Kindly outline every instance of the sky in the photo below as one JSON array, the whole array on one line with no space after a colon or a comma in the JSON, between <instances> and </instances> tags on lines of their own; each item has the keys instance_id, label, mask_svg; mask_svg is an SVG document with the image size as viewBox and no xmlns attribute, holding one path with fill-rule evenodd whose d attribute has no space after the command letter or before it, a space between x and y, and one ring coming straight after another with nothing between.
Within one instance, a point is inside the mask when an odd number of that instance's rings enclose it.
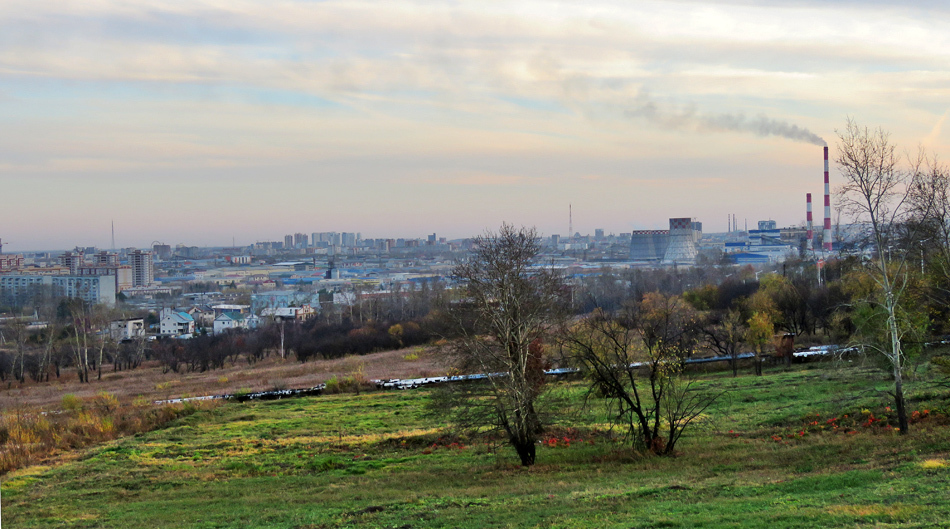
<instances>
[{"instance_id":1,"label":"sky","mask_svg":"<svg viewBox=\"0 0 950 529\"><path fill-rule=\"evenodd\" d=\"M725 230L728 213L744 220L774 219L781 225L800 225L805 218L805 193L812 193L819 218L823 185L822 140L835 152L836 134L850 116L861 125L884 128L901 148L916 152L917 145L950 157L950 5L927 0L910 7L882 1L575 1L59 0L3 0L0 4L0 233L6 252L110 245L113 221L116 247L145 247L155 243L217 246L275 240L294 232L351 231L368 238L421 237L433 232L451 239L479 234L504 222L535 227L544 234L568 234L569 207L577 233L666 228L669 217L694 217L709 232Z\"/></svg>"}]
</instances>

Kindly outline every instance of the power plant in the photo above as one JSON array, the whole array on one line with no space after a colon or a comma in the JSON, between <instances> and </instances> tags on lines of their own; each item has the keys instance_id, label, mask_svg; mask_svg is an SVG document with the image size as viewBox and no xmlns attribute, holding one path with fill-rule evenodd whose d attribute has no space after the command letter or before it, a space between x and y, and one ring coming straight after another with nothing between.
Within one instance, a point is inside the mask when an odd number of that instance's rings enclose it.
<instances>
[{"instance_id":1,"label":"power plant","mask_svg":"<svg viewBox=\"0 0 950 529\"><path fill-rule=\"evenodd\" d=\"M669 218L669 230L636 230L631 233L630 259L636 261L644 261L665 264L694 264L697 254L696 242L701 238L702 230L702 224L694 221L688 217L683 218Z\"/></svg>"},{"instance_id":2,"label":"power plant","mask_svg":"<svg viewBox=\"0 0 950 529\"><path fill-rule=\"evenodd\" d=\"M813 251L814 242L813 225L812 198L812 193L806 193L806 200L806 250L809 252Z\"/></svg>"},{"instance_id":3,"label":"power plant","mask_svg":"<svg viewBox=\"0 0 950 529\"><path fill-rule=\"evenodd\" d=\"M829 175L829 150L826 145L823 150L824 158L824 214L823 245L823 249L826 253L830 253L832 249L831 220L830 194Z\"/></svg>"},{"instance_id":4,"label":"power plant","mask_svg":"<svg viewBox=\"0 0 950 529\"><path fill-rule=\"evenodd\" d=\"M727 232L721 235L713 234L701 245L705 249L719 248L736 263L745 264L780 262L790 255L797 255L803 251L813 256L818 249L814 223L812 193L806 193L806 224L804 230L800 227L779 228L774 220L758 221L758 229L749 229L748 224L741 232L735 214L727 214ZM669 230L636 230L631 233L629 258L644 265L694 264L698 255L702 230L701 223L685 218L669 218ZM821 253L828 256L833 250L831 224L831 210L829 164L829 147L823 146L824 211Z\"/></svg>"}]
</instances>

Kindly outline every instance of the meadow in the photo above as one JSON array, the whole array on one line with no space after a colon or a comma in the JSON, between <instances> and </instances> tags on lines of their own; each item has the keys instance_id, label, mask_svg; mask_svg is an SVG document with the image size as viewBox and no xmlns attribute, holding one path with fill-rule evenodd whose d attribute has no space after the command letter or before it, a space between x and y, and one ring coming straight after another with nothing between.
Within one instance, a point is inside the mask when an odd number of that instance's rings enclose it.
<instances>
[{"instance_id":1,"label":"meadow","mask_svg":"<svg viewBox=\"0 0 950 529\"><path fill-rule=\"evenodd\" d=\"M9 527L125 528L129 527L250 528L411 527L856 527L950 527L950 445L947 390L920 374L908 394L913 415L910 435L901 438L892 427L887 376L861 364L827 362L768 369L763 377L717 373L698 374L703 390L723 393L713 408L680 442L675 458L634 453L612 432L598 401L584 407L581 381L560 381L553 386L562 406L556 423L547 427L535 467L521 468L514 453L497 439L464 436L427 411L426 402L440 396L437 389L333 395L267 402L228 403L174 420L164 428L110 441L43 464L12 472L2 477L2 521Z\"/></svg>"}]
</instances>

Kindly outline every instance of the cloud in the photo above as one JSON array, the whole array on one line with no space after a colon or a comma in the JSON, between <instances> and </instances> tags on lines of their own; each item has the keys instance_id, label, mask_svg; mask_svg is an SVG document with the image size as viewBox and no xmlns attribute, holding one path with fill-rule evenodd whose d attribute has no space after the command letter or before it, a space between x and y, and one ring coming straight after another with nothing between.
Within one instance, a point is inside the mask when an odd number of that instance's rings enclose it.
<instances>
[{"instance_id":1,"label":"cloud","mask_svg":"<svg viewBox=\"0 0 950 529\"><path fill-rule=\"evenodd\" d=\"M426 184L448 185L457 186L473 186L482 187L486 186L497 187L522 186L526 185L531 186L543 185L547 179L538 177L529 177L520 175L498 174L475 172L467 174L459 174L441 175L434 177L423 178L419 181Z\"/></svg>"},{"instance_id":2,"label":"cloud","mask_svg":"<svg viewBox=\"0 0 950 529\"><path fill-rule=\"evenodd\" d=\"M929 133L938 141L950 91L950 23L946 8L923 9L873 2L648 0L427 2L410 0L365 1L167 0L3 0L0 13L0 171L30 178L79 178L111 190L122 179L204 183L220 180L237 189L254 189L239 203L249 209L260 195L279 203L292 187L323 197L328 186L340 184L333 196L348 197L353 188L378 194L381 204L409 202L435 188L440 195L417 201L418 216L432 218L427 203L462 204L477 194L484 209L501 200L513 211L546 212L552 203L588 197L590 211L600 213L609 200L617 218L632 218L666 200L690 202L690 209L730 207L774 209L774 192L738 179L767 167L783 171L783 187L806 165L801 144L745 139L780 138L815 144L849 113L895 131L895 139L908 144ZM35 214L66 224L77 215L65 191L60 202ZM360 204L340 200L326 207L338 219ZM712 166L736 186L708 180ZM400 219L400 210L379 208L381 218ZM722 188L690 195L691 188ZM636 190L649 186L650 198ZM15 224L7 211L3 224Z\"/></svg>"},{"instance_id":3,"label":"cloud","mask_svg":"<svg viewBox=\"0 0 950 529\"><path fill-rule=\"evenodd\" d=\"M938 120L933 127L929 135L922 141L923 145L931 148L938 144L942 132L942 128L950 114L950 110L947 110Z\"/></svg>"}]
</instances>

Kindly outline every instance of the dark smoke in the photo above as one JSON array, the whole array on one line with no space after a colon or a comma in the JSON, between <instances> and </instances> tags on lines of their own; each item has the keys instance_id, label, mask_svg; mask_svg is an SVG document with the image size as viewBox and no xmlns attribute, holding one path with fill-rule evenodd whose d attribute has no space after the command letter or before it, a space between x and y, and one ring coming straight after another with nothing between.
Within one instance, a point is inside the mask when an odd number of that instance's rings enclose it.
<instances>
[{"instance_id":1,"label":"dark smoke","mask_svg":"<svg viewBox=\"0 0 950 529\"><path fill-rule=\"evenodd\" d=\"M780 120L761 115L754 118L748 118L742 114L699 114L694 107L690 106L680 111L665 110L649 97L642 95L637 99L636 107L625 111L626 117L644 119L650 122L667 128L706 131L725 131L751 133L762 137L775 136L826 147L826 142L819 136L805 128Z\"/></svg>"}]
</instances>

